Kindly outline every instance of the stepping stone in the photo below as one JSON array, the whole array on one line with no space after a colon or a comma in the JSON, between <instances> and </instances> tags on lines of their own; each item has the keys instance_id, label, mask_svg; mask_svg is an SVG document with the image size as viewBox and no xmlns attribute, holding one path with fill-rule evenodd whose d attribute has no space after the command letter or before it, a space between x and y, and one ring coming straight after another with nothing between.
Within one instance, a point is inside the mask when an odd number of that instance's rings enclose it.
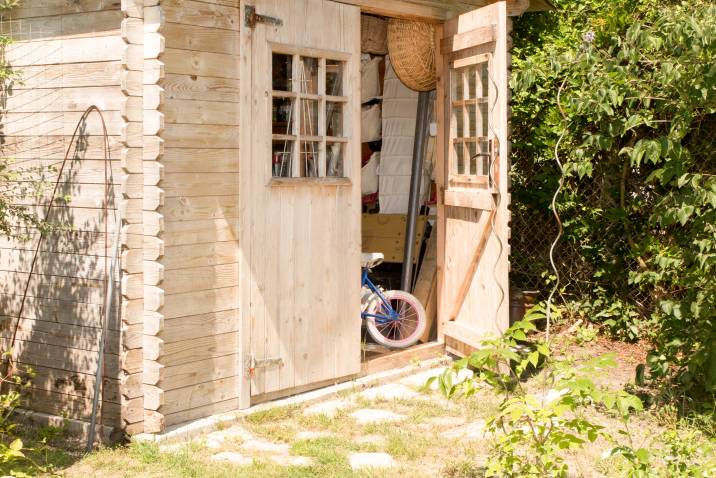
<instances>
[{"instance_id":1,"label":"stepping stone","mask_svg":"<svg viewBox=\"0 0 716 478\"><path fill-rule=\"evenodd\" d=\"M368 400L393 400L402 399L407 400L414 399L420 395L406 386L398 384L388 384L364 390L359 395Z\"/></svg>"},{"instance_id":2,"label":"stepping stone","mask_svg":"<svg viewBox=\"0 0 716 478\"><path fill-rule=\"evenodd\" d=\"M287 455L290 448L288 444L271 442L266 440L258 439L244 441L241 446L242 449L250 451L271 453Z\"/></svg>"},{"instance_id":3,"label":"stepping stone","mask_svg":"<svg viewBox=\"0 0 716 478\"><path fill-rule=\"evenodd\" d=\"M239 465L251 465L253 462L253 458L245 456L236 452L227 451L219 453L212 456L211 460L215 461L226 462Z\"/></svg>"},{"instance_id":4,"label":"stepping stone","mask_svg":"<svg viewBox=\"0 0 716 478\"><path fill-rule=\"evenodd\" d=\"M313 440L326 437L332 436L332 434L328 432L314 431L301 431L296 434L295 437L296 440Z\"/></svg>"},{"instance_id":5,"label":"stepping stone","mask_svg":"<svg viewBox=\"0 0 716 478\"><path fill-rule=\"evenodd\" d=\"M280 465L287 466L302 466L304 467L311 466L315 463L311 458L303 456L295 456L289 455L287 456L275 456L271 457L272 461Z\"/></svg>"},{"instance_id":6,"label":"stepping stone","mask_svg":"<svg viewBox=\"0 0 716 478\"><path fill-rule=\"evenodd\" d=\"M392 456L386 453L351 453L348 458L351 467L354 471L357 470L367 468L385 468L394 467L396 463Z\"/></svg>"},{"instance_id":7,"label":"stepping stone","mask_svg":"<svg viewBox=\"0 0 716 478\"><path fill-rule=\"evenodd\" d=\"M235 427L229 429L211 432L206 437L206 446L210 449L217 449L222 447L226 439L236 438L240 438L244 441L254 439L251 433L239 427Z\"/></svg>"},{"instance_id":8,"label":"stepping stone","mask_svg":"<svg viewBox=\"0 0 716 478\"><path fill-rule=\"evenodd\" d=\"M488 434L486 432L486 422L483 420L477 420L477 421L440 433L444 438L453 439L480 440L486 438Z\"/></svg>"},{"instance_id":9,"label":"stepping stone","mask_svg":"<svg viewBox=\"0 0 716 478\"><path fill-rule=\"evenodd\" d=\"M206 440L205 444L208 449L212 449L213 450L218 449L222 447L224 443L224 440L214 439L210 439L210 438Z\"/></svg>"},{"instance_id":10,"label":"stepping stone","mask_svg":"<svg viewBox=\"0 0 716 478\"><path fill-rule=\"evenodd\" d=\"M358 424L368 424L386 422L394 422L403 420L407 417L388 410L374 409L361 409L352 413L350 416L356 420Z\"/></svg>"},{"instance_id":11,"label":"stepping stone","mask_svg":"<svg viewBox=\"0 0 716 478\"><path fill-rule=\"evenodd\" d=\"M423 371L419 373L411 375L400 380L399 383L412 387L421 388L424 386L428 379L441 374L446 370L443 366L440 368L435 368ZM433 388L436 389L437 387Z\"/></svg>"},{"instance_id":12,"label":"stepping stone","mask_svg":"<svg viewBox=\"0 0 716 478\"><path fill-rule=\"evenodd\" d=\"M304 410L304 415L324 415L330 418L334 418L338 411L345 409L351 406L351 402L343 400L332 400L330 401L322 402L312 405Z\"/></svg>"}]
</instances>

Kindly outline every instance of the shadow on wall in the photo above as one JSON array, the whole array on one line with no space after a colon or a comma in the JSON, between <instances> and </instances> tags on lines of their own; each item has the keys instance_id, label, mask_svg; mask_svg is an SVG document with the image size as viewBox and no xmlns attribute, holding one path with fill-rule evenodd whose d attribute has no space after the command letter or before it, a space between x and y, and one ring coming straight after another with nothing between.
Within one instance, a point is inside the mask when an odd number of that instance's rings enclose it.
<instances>
[{"instance_id":1,"label":"shadow on wall","mask_svg":"<svg viewBox=\"0 0 716 478\"><path fill-rule=\"evenodd\" d=\"M59 171L73 131L86 106L93 101L92 93L64 86L65 65L54 63L62 46L59 41L18 42L7 49L19 49L23 54L2 51L2 58L11 63L18 58L18 78L6 78L0 88L0 158L12 158L15 169L24 171L23 180L13 184L17 189L28 185L27 178L43 178L47 187L39 196L27 195L19 201L41 217L45 217L55 183L59 181L49 221L61 228L42 236L38 230L15 226L12 237L0 236L0 314L2 350L12 349L21 368L31 367L36 372L26 401L27 409L85 420L89 419L97 365L106 275L117 234L114 229L121 195L119 184L119 145L117 136L111 138L111 176L116 184L109 186L109 198L105 201L104 143L99 116L93 113L79 128L76 143L61 175ZM106 347L100 423L110 426L120 425L119 355L120 341L119 311L121 300L118 271ZM121 12L113 12L119 26Z\"/></svg>"}]
</instances>

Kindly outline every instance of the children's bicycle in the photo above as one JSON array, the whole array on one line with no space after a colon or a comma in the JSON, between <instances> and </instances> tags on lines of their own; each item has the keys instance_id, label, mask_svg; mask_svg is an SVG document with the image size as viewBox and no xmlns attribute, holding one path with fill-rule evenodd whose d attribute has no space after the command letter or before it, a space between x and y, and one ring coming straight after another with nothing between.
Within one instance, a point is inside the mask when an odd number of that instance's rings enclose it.
<instances>
[{"instance_id":1,"label":"children's bicycle","mask_svg":"<svg viewBox=\"0 0 716 478\"><path fill-rule=\"evenodd\" d=\"M416 343L422 335L426 327L426 312L418 299L405 291L395 290L383 290L374 284L369 277L370 270L383 262L384 257L382 253L363 253L362 258L362 288L361 317L365 321L368 332L375 342L390 348L406 348Z\"/></svg>"}]
</instances>

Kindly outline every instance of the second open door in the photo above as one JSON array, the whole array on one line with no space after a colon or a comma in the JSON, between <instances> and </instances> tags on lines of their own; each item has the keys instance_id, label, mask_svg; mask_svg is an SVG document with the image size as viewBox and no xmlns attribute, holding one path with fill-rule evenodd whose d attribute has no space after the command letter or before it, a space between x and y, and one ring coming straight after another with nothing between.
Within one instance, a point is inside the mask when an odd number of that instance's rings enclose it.
<instances>
[{"instance_id":1,"label":"second open door","mask_svg":"<svg viewBox=\"0 0 716 478\"><path fill-rule=\"evenodd\" d=\"M508 109L508 32L510 21L504 0L448 20L438 35L439 46L437 111L438 117L438 303L439 333L444 339L448 351L460 355L469 354L487 334L502 332L508 325L508 195L507 182L509 145L507 131Z\"/></svg>"}]
</instances>

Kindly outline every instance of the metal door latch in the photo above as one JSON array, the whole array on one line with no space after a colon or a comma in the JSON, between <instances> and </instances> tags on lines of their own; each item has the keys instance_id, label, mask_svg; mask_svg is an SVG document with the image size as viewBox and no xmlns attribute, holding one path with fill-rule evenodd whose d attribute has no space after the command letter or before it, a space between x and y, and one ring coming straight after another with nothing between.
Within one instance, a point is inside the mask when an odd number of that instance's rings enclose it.
<instances>
[{"instance_id":1,"label":"metal door latch","mask_svg":"<svg viewBox=\"0 0 716 478\"><path fill-rule=\"evenodd\" d=\"M256 370L261 368L278 367L282 367L284 364L282 358L278 357L261 359L257 360L252 354L245 362L245 371L248 376L253 378L255 376Z\"/></svg>"},{"instance_id":2,"label":"metal door latch","mask_svg":"<svg viewBox=\"0 0 716 478\"><path fill-rule=\"evenodd\" d=\"M245 5L245 25L249 28L253 29L257 23L262 23L279 27L283 25L283 21L281 19L265 15L257 14L255 7L250 5Z\"/></svg>"}]
</instances>

